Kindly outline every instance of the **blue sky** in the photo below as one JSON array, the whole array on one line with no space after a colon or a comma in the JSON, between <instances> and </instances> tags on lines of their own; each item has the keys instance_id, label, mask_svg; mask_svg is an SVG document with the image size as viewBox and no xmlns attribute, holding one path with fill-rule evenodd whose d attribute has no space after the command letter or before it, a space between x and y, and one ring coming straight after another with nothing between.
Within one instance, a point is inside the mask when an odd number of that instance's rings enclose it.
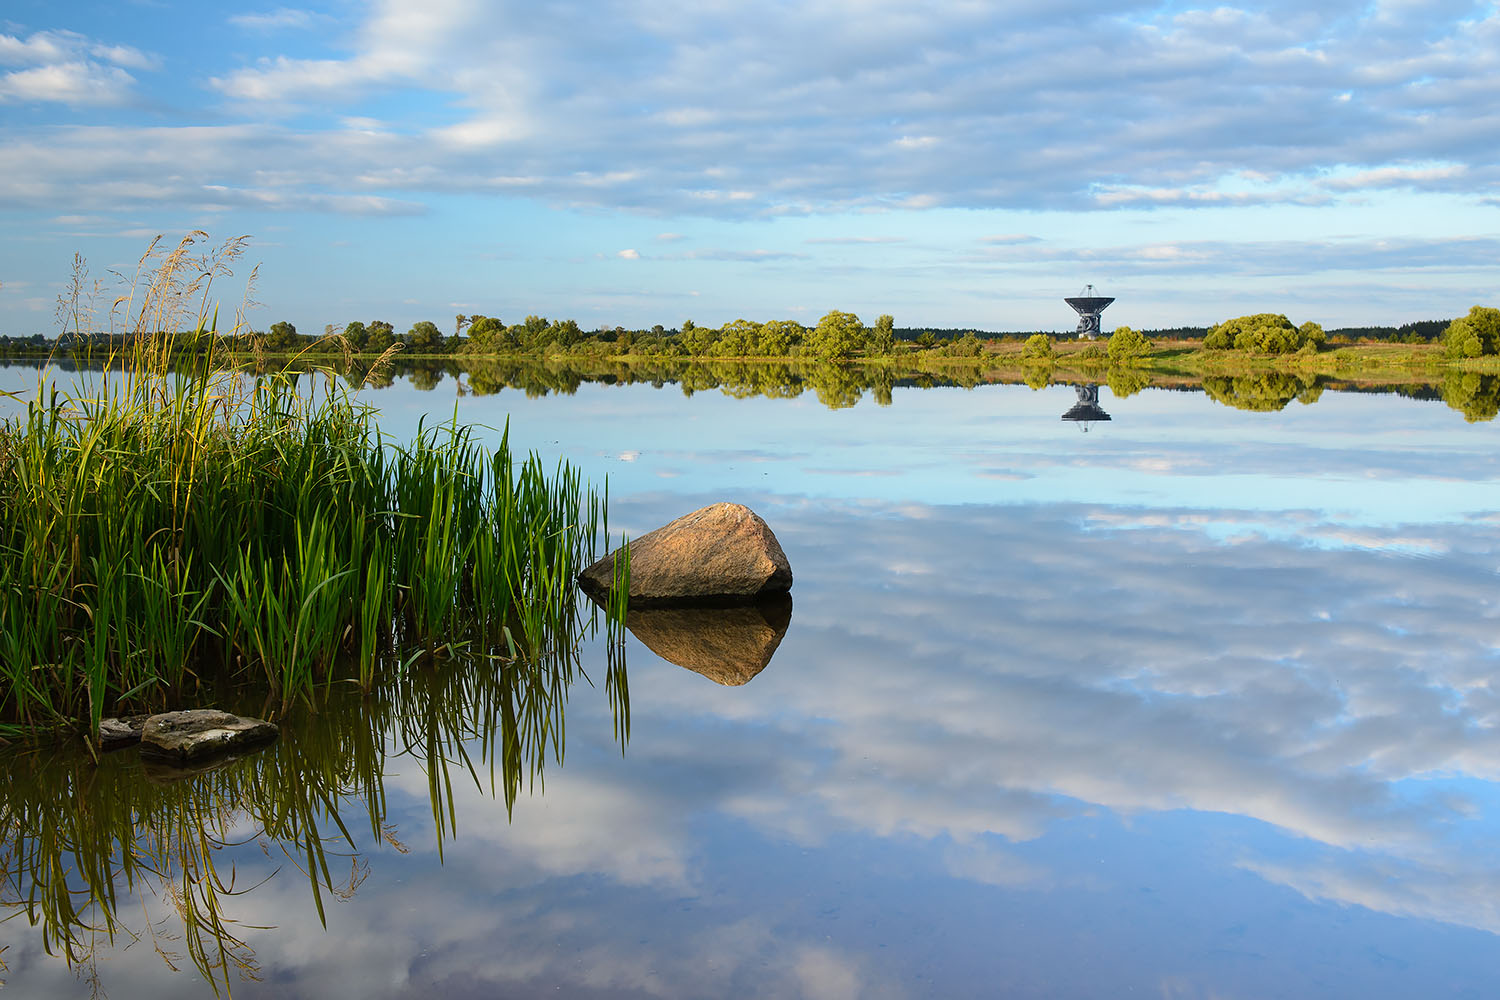
<instances>
[{"instance_id":1,"label":"blue sky","mask_svg":"<svg viewBox=\"0 0 1500 1000\"><path fill-rule=\"evenodd\" d=\"M234 305L251 262L259 262L257 327L287 318L306 331L356 318L449 323L454 312L577 318L582 325L718 324L738 317L813 320L831 308L895 316L899 325L1070 329L1074 317L1059 300L1089 282L1118 297L1105 325L1168 326L1269 309L1332 326L1445 317L1500 298L1500 12L1492 2L1153 4L1088 0L916 4L863 0L523 3L393 0L308 7L10 2L0 23L0 333L54 332L53 305L77 250L99 278L133 264L152 236L201 229L215 237L253 236L247 267L219 292Z\"/></svg>"}]
</instances>

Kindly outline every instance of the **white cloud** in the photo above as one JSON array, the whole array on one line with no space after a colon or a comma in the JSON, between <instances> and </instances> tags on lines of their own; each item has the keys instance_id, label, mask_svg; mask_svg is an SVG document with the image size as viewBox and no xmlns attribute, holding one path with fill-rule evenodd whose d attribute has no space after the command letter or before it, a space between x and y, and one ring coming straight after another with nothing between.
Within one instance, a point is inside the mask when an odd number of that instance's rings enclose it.
<instances>
[{"instance_id":1,"label":"white cloud","mask_svg":"<svg viewBox=\"0 0 1500 1000\"><path fill-rule=\"evenodd\" d=\"M273 31L285 29L304 29L313 25L317 18L313 13L306 10L281 7L267 12L232 15L228 20L234 26L253 31Z\"/></svg>"},{"instance_id":2,"label":"white cloud","mask_svg":"<svg viewBox=\"0 0 1500 1000\"><path fill-rule=\"evenodd\" d=\"M59 102L74 105L107 105L124 103L134 78L118 67L101 67L85 63L61 63L12 72L0 78L0 100Z\"/></svg>"},{"instance_id":3,"label":"white cloud","mask_svg":"<svg viewBox=\"0 0 1500 1000\"><path fill-rule=\"evenodd\" d=\"M280 106L349 115L356 103L396 87L428 108L395 144L405 172L388 180L412 192L487 191L524 177L536 194L582 203L733 216L855 209L1006 206L1099 208L1317 203L1388 188L1486 191L1500 176L1482 136L1487 95L1500 87L1500 64L1488 49L1500 19L1444 9L1430 13L1423 32L1391 31L1388 11L1337 7L1288 17L1263 5L1168 11L1122 3L1079 3L1058 8L964 5L913 15L897 6L877 5L852 21L840 0L819 0L774 11L743 3L653 8L605 2L581 22L540 7L383 0L339 38L344 50L297 58L275 53L213 79L219 91L273 117ZM241 26L301 25L307 12L285 8L239 17ZM310 135L294 151L294 164L318 155L319 140ZM874 156L879 148L915 152L942 147L944 156ZM43 37L29 48L57 49L57 39Z\"/></svg>"},{"instance_id":4,"label":"white cloud","mask_svg":"<svg viewBox=\"0 0 1500 1000\"><path fill-rule=\"evenodd\" d=\"M634 249L624 249L617 252L616 256L622 259L631 260L636 260L640 259L640 255L638 251Z\"/></svg>"},{"instance_id":5,"label":"white cloud","mask_svg":"<svg viewBox=\"0 0 1500 1000\"><path fill-rule=\"evenodd\" d=\"M25 38L0 34L0 65L23 66L0 77L0 101L63 103L73 106L103 106L123 104L129 100L135 79L126 69L153 70L159 67L160 60L133 47L97 43L78 33L66 31L42 31Z\"/></svg>"},{"instance_id":6,"label":"white cloud","mask_svg":"<svg viewBox=\"0 0 1500 1000\"><path fill-rule=\"evenodd\" d=\"M379 64L374 58L355 61L327 59L315 60L278 57L252 70L241 70L223 78L212 78L212 84L230 97L250 101L281 102L298 99L310 92L341 94L353 94L366 85L392 78L397 74L394 67Z\"/></svg>"}]
</instances>

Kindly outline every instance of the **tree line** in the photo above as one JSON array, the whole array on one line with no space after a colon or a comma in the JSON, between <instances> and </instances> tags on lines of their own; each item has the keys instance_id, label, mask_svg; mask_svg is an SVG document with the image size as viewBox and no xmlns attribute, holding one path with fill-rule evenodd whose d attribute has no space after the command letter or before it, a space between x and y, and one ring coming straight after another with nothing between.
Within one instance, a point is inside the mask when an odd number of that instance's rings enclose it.
<instances>
[{"instance_id":1,"label":"tree line","mask_svg":"<svg viewBox=\"0 0 1500 1000\"><path fill-rule=\"evenodd\" d=\"M215 343L235 352L256 351L276 355L342 351L345 346L359 354L381 354L399 344L408 355L441 356L576 355L586 357L632 356L646 358L800 358L843 360L855 357L879 358L922 351L948 357L980 357L986 345L1010 340L1025 343L1027 357L1051 354L1045 347L1074 337L1072 332L985 332L955 328L897 328L891 315L881 315L868 327L854 314L833 309L810 328L794 320L755 321L741 318L714 329L687 320L677 328L628 329L618 326L586 331L573 319L553 320L533 314L514 324L484 314L456 315L450 331L424 319L402 333L383 319L325 326L321 332L301 331L289 321L275 322L268 329L218 337ZM1284 315L1266 313L1232 319L1213 326L1137 330L1116 328L1114 354L1120 353L1120 340L1202 340L1204 348L1281 353L1356 342L1383 341L1425 343L1440 339L1454 358L1500 353L1500 322L1486 318L1495 311L1477 307L1466 317L1451 321L1429 320L1388 327L1343 327L1324 332L1317 323L1291 324ZM27 337L0 336L0 357L44 356L54 351L101 356L126 345L130 338L121 334L66 332L54 341L40 334ZM203 349L205 341L179 336L178 350Z\"/></svg>"},{"instance_id":2,"label":"tree line","mask_svg":"<svg viewBox=\"0 0 1500 1000\"><path fill-rule=\"evenodd\" d=\"M671 331L659 325L648 329L605 328L585 332L574 319L552 320L533 314L514 324L480 314L455 316L451 335L430 321L419 321L403 334L386 321L352 321L340 327L329 325L319 334L301 332L289 321L276 322L267 329L218 338L213 342L232 351L252 350L278 356L349 349L358 354L381 354L399 344L408 354L427 356L629 356L651 358L804 358L834 362L856 357L877 358L921 350L937 350L949 357L979 357L985 344L974 331L942 338L927 330L908 340L897 337L892 316L881 315L867 327L856 314L833 309L810 328L792 320L755 321L741 318L717 328L700 326L689 320ZM99 333L69 333L58 339L56 347L69 352L102 352L123 346L129 338ZM179 345L182 350L206 349L207 339L182 338Z\"/></svg>"}]
</instances>

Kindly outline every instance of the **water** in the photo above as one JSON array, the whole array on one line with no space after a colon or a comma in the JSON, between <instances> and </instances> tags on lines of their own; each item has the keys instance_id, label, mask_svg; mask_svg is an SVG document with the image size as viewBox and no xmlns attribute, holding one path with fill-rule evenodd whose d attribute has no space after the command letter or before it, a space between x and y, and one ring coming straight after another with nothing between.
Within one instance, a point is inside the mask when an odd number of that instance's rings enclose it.
<instances>
[{"instance_id":1,"label":"water","mask_svg":"<svg viewBox=\"0 0 1500 1000\"><path fill-rule=\"evenodd\" d=\"M404 380L369 395L398 437L424 417L511 425L512 440L610 481L611 528L636 534L719 498L747 502L772 525L796 573L788 624L769 662L740 685L723 685L628 642L630 737L622 746L603 682L603 643L583 651L597 689L580 682L567 694L564 760L535 745L509 761L473 740L490 718L463 684L403 700L386 714L357 709L303 720L261 765L267 787L254 788L252 760L199 779L151 785L131 761L112 762L72 801L120 804L136 837L159 829L162 814L217 817L213 868L238 894L213 894L236 946L223 968L235 996L899 997L1379 997L1490 996L1500 931L1500 733L1494 689L1500 532L1496 430L1435 401L1335 392L1273 412L1238 411L1193 392L1099 393L1111 420L1081 428L1058 418L1077 400L1073 387L893 388L890 404L828 409L813 392L787 399L585 383L572 395L460 394L451 375L421 393ZM0 927L8 990L19 996L86 995L92 975L110 997L200 997L206 990L169 874L120 885L113 943L101 932L73 965L43 952L45 922L20 910ZM74 780L12 762L12 802ZM45 824L68 812L67 796L34 815ZM773 642L780 620L738 633ZM298 826L277 817L318 817L316 838ZM409 725L372 743L370 725ZM305 846L316 839L327 855L310 865Z\"/></svg>"}]
</instances>

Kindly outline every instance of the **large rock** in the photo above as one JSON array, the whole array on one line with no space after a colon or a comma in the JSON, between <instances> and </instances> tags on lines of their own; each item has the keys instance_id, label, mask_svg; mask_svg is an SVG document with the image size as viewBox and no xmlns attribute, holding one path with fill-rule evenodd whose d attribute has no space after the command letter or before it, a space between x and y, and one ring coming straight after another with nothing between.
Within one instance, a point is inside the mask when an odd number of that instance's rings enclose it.
<instances>
[{"instance_id":1,"label":"large rock","mask_svg":"<svg viewBox=\"0 0 1500 1000\"><path fill-rule=\"evenodd\" d=\"M734 603L788 591L793 583L790 565L770 528L759 516L743 505L720 502L690 513L629 542L629 603L631 607L674 604ZM579 584L596 599L608 594L613 584L616 552L606 556L580 573Z\"/></svg>"},{"instance_id":2,"label":"large rock","mask_svg":"<svg viewBox=\"0 0 1500 1000\"><path fill-rule=\"evenodd\" d=\"M666 661L703 675L721 685L736 686L747 683L767 666L789 626L793 599L786 593L745 605L730 607L679 607L631 608L627 615L627 628L647 647Z\"/></svg>"},{"instance_id":3,"label":"large rock","mask_svg":"<svg viewBox=\"0 0 1500 1000\"><path fill-rule=\"evenodd\" d=\"M141 751L182 761L195 761L247 747L268 743L279 735L278 726L262 720L237 716L217 710L198 709L164 713L148 717L141 731Z\"/></svg>"}]
</instances>

